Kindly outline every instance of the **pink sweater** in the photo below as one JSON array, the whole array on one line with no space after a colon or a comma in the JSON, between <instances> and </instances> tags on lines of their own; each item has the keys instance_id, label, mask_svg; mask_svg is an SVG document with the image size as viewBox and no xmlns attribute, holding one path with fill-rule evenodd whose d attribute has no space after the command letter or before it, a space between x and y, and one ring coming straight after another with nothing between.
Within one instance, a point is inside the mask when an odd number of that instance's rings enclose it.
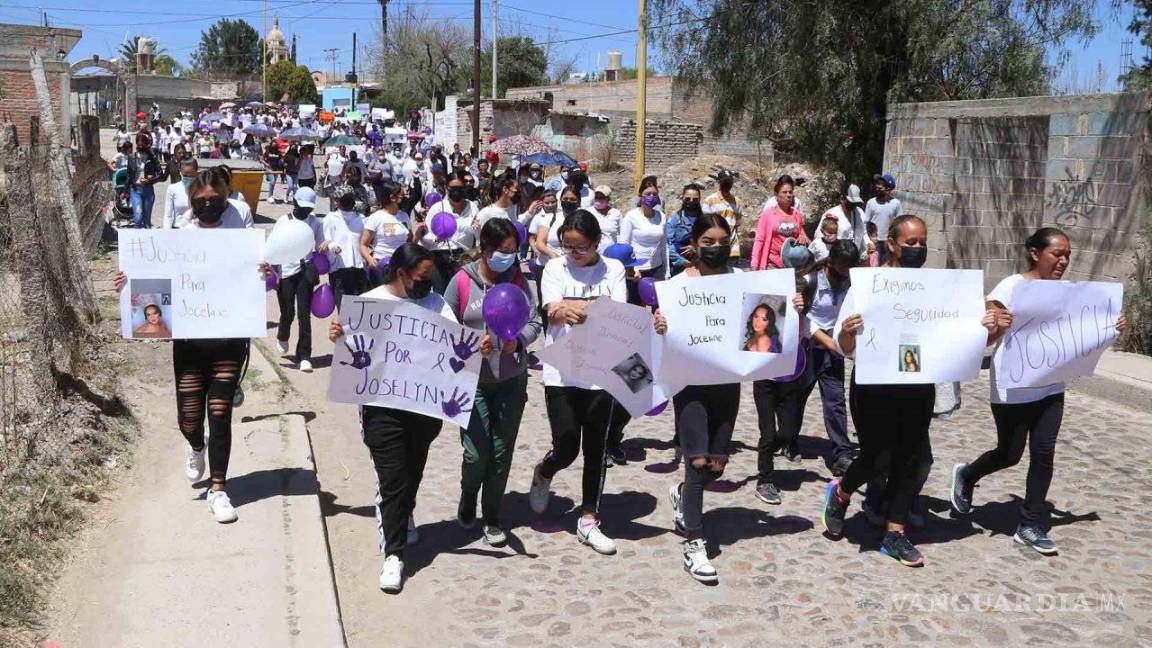
<instances>
[{"instance_id":1,"label":"pink sweater","mask_svg":"<svg viewBox=\"0 0 1152 648\"><path fill-rule=\"evenodd\" d=\"M762 212L759 219L750 262L753 270L760 270L772 268L783 268L783 263L780 254L784 240L788 238L778 232L779 225L784 222L793 222L796 226L795 239L800 243L807 246L810 242L803 228L804 220L804 215L799 209L793 208L791 214L784 213L778 205L767 209Z\"/></svg>"}]
</instances>

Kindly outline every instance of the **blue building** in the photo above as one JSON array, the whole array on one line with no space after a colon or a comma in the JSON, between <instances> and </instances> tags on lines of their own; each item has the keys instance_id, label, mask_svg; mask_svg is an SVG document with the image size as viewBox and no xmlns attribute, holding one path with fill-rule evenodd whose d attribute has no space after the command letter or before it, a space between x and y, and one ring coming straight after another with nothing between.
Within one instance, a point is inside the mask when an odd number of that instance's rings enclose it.
<instances>
[{"instance_id":1,"label":"blue building","mask_svg":"<svg viewBox=\"0 0 1152 648\"><path fill-rule=\"evenodd\" d=\"M322 106L325 111L332 112L339 109L348 110L352 110L354 99L355 88L336 86L322 89Z\"/></svg>"}]
</instances>

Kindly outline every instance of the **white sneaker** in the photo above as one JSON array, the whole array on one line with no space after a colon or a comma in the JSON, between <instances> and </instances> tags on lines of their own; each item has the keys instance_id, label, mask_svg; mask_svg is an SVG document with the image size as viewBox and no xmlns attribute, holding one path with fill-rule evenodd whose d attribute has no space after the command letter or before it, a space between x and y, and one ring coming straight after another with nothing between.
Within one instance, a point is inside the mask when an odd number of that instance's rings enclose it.
<instances>
[{"instance_id":1,"label":"white sneaker","mask_svg":"<svg viewBox=\"0 0 1152 648\"><path fill-rule=\"evenodd\" d=\"M206 446L199 451L189 448L185 468L185 474L189 481L194 482L198 481L204 476L205 466Z\"/></svg>"},{"instance_id":2,"label":"white sneaker","mask_svg":"<svg viewBox=\"0 0 1152 648\"><path fill-rule=\"evenodd\" d=\"M684 542L682 548L684 569L696 580L703 583L718 583L718 574L708 559L705 541L701 538Z\"/></svg>"},{"instance_id":3,"label":"white sneaker","mask_svg":"<svg viewBox=\"0 0 1152 648\"><path fill-rule=\"evenodd\" d=\"M414 516L410 516L408 522L406 545L410 546L418 544L420 541L420 535L417 530L414 520Z\"/></svg>"},{"instance_id":4,"label":"white sneaker","mask_svg":"<svg viewBox=\"0 0 1152 648\"><path fill-rule=\"evenodd\" d=\"M308 360L301 360L298 366L300 371L304 372L309 373L313 371L313 367L312 363Z\"/></svg>"},{"instance_id":5,"label":"white sneaker","mask_svg":"<svg viewBox=\"0 0 1152 648\"><path fill-rule=\"evenodd\" d=\"M600 531L598 519L594 524L588 525L583 525L580 520L577 524L577 537L580 542L589 546L599 553L605 555L611 555L616 553L616 546L615 542Z\"/></svg>"},{"instance_id":6,"label":"white sneaker","mask_svg":"<svg viewBox=\"0 0 1152 648\"><path fill-rule=\"evenodd\" d=\"M387 556L384 562L379 578L379 586L382 591L395 593L401 591L403 578L403 563L397 555Z\"/></svg>"},{"instance_id":7,"label":"white sneaker","mask_svg":"<svg viewBox=\"0 0 1152 648\"><path fill-rule=\"evenodd\" d=\"M230 523L236 521L238 517L234 509L226 492L222 490L209 490L206 497L209 506L217 522L222 523Z\"/></svg>"},{"instance_id":8,"label":"white sneaker","mask_svg":"<svg viewBox=\"0 0 1152 648\"><path fill-rule=\"evenodd\" d=\"M507 544L507 537L504 531L498 526L485 524L483 527L483 539L486 544L493 547L502 547Z\"/></svg>"},{"instance_id":9,"label":"white sneaker","mask_svg":"<svg viewBox=\"0 0 1152 648\"><path fill-rule=\"evenodd\" d=\"M681 483L676 483L671 486L669 490L669 499L673 508L674 518L674 527L677 532L684 533L684 519L681 504Z\"/></svg>"},{"instance_id":10,"label":"white sneaker","mask_svg":"<svg viewBox=\"0 0 1152 648\"><path fill-rule=\"evenodd\" d=\"M551 479L543 477L540 473L540 466L538 463L533 473L533 478L529 494L529 501L531 509L538 514L542 514L547 511L549 504Z\"/></svg>"},{"instance_id":11,"label":"white sneaker","mask_svg":"<svg viewBox=\"0 0 1152 648\"><path fill-rule=\"evenodd\" d=\"M288 353L288 341L280 341L278 338L276 341L276 347L278 352L283 355Z\"/></svg>"}]
</instances>

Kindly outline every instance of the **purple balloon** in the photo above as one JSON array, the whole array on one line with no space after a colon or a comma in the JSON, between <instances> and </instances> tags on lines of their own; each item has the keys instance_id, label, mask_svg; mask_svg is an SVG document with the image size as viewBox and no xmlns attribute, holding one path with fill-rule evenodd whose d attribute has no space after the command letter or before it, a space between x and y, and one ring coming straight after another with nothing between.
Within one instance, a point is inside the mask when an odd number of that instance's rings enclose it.
<instances>
[{"instance_id":1,"label":"purple balloon","mask_svg":"<svg viewBox=\"0 0 1152 648\"><path fill-rule=\"evenodd\" d=\"M639 280L638 285L638 290L639 296L644 303L651 307L658 307L657 293L655 288L656 280L651 277L644 277Z\"/></svg>"},{"instance_id":2,"label":"purple balloon","mask_svg":"<svg viewBox=\"0 0 1152 648\"><path fill-rule=\"evenodd\" d=\"M431 230L436 237L441 240L446 240L450 238L455 234L457 227L456 219L453 215L447 212L440 212L433 217L431 223Z\"/></svg>"},{"instance_id":3,"label":"purple balloon","mask_svg":"<svg viewBox=\"0 0 1152 648\"><path fill-rule=\"evenodd\" d=\"M511 341L516 339L525 325L529 322L531 315L531 307L527 296L522 289L511 283L506 283L497 285L487 292L483 299L482 310L483 318L488 327L503 341Z\"/></svg>"},{"instance_id":4,"label":"purple balloon","mask_svg":"<svg viewBox=\"0 0 1152 648\"><path fill-rule=\"evenodd\" d=\"M645 414L647 416L657 416L663 412L664 412L668 405L668 401L664 401Z\"/></svg>"},{"instance_id":5,"label":"purple balloon","mask_svg":"<svg viewBox=\"0 0 1152 648\"><path fill-rule=\"evenodd\" d=\"M808 349L808 345L806 341L802 340L798 347L794 372L791 374L771 379L776 382L790 382L795 380L805 373L806 365L806 361Z\"/></svg>"},{"instance_id":6,"label":"purple balloon","mask_svg":"<svg viewBox=\"0 0 1152 648\"><path fill-rule=\"evenodd\" d=\"M318 274L322 275L327 274L330 270L330 262L326 253L316 252L312 252L311 261Z\"/></svg>"},{"instance_id":7,"label":"purple balloon","mask_svg":"<svg viewBox=\"0 0 1152 648\"><path fill-rule=\"evenodd\" d=\"M431 191L425 195L424 200L425 207L429 208L433 205L443 200L443 196L439 192L435 191Z\"/></svg>"},{"instance_id":8,"label":"purple balloon","mask_svg":"<svg viewBox=\"0 0 1152 648\"><path fill-rule=\"evenodd\" d=\"M527 230L523 223L522 223L517 220L513 220L512 223L517 232L519 244L522 245L527 242Z\"/></svg>"},{"instance_id":9,"label":"purple balloon","mask_svg":"<svg viewBox=\"0 0 1152 648\"><path fill-rule=\"evenodd\" d=\"M529 262L528 267L529 267L529 271L533 276L539 273L542 267L538 261L538 257L532 257Z\"/></svg>"},{"instance_id":10,"label":"purple balloon","mask_svg":"<svg viewBox=\"0 0 1152 648\"><path fill-rule=\"evenodd\" d=\"M312 295L310 308L313 315L319 318L329 317L335 311L335 297L331 285L326 283L316 288Z\"/></svg>"},{"instance_id":11,"label":"purple balloon","mask_svg":"<svg viewBox=\"0 0 1152 648\"><path fill-rule=\"evenodd\" d=\"M265 276L266 282L266 291L271 291L276 290L280 278L278 274L274 271Z\"/></svg>"}]
</instances>

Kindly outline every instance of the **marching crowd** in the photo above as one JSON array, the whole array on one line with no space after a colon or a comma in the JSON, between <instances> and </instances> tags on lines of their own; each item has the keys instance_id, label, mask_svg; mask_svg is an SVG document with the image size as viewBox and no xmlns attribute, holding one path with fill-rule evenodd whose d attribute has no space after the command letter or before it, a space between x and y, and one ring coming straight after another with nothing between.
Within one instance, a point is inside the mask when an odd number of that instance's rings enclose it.
<instances>
[{"instance_id":1,"label":"marching crowd","mask_svg":"<svg viewBox=\"0 0 1152 648\"><path fill-rule=\"evenodd\" d=\"M856 310L849 270L863 266L915 269L925 264L930 236L922 218L902 212L892 175L876 175L866 202L858 185L845 186L840 202L811 224L795 195L796 181L786 175L775 181L772 197L754 213L733 192L738 175L723 169L714 174L715 192L690 183L669 196L653 177L644 178L634 196L622 196L592 181L584 164L570 164L549 178L539 164L509 164L494 152L446 151L426 133L388 142L386 129L374 124L316 125L281 110L253 107L235 129L215 123L199 133L190 115L157 122L124 140L113 167L129 169L138 226L148 226L150 182L170 178L163 225L178 228L252 227L252 213L233 191L227 165L198 170L198 157L239 157L263 162L272 201L281 178L291 217L309 224L335 294L407 301L473 328L484 329L481 308L486 292L503 283L521 288L534 306L534 316L510 343L484 336L479 352L498 357L498 372L484 362L468 425L460 430L462 453L458 522L498 548L508 542L500 514L532 373L541 370L552 444L545 456L533 458L529 505L539 515L548 511L555 474L582 460L576 539L601 554L616 553L616 543L601 527L601 500L609 465L628 462L621 446L631 416L608 392L540 364L529 350L539 338L552 345L586 321L586 307L600 297L641 306L640 279L679 282L720 274L784 268L795 272L794 306L800 313L801 358L793 375L753 382L758 431L755 497L769 505L783 502L774 480L776 460L801 461L797 442L808 397L819 386L825 431L832 448L824 459L831 477L822 502L822 522L828 537L839 538L852 494L864 488L864 513L884 533L880 551L912 567L925 562L905 531L926 524L916 505L933 463L930 434L935 386L858 384L845 372L864 322ZM977 482L1020 461L1026 442L1030 450L1026 489L1015 541L1046 555L1057 551L1047 531L1046 498L1063 411L1064 384L1031 389L1003 389L991 373L991 450L952 470L950 499L957 515L971 512ZM189 445L185 469L190 480L203 478L206 457L212 484L208 500L216 521L237 520L225 490L233 408L248 340L175 340L173 344L178 420ZM741 385L689 385L672 397L673 439L684 476L669 488L674 528L683 535L682 568L706 584L719 580L705 548L703 489L724 474L739 412ZM404 548L418 541L413 514L430 446L442 428L442 420L393 408L361 406L361 432L377 474L376 511L384 562L379 586L390 593L402 589ZM1063 231L1044 227L1021 243L1027 271L1004 278L986 298L987 345L997 345L1012 323L1012 287L1022 280L1060 280L1072 259L1072 241ZM312 370L310 298L323 273L311 256L277 270L280 313L276 344L284 355L297 323L296 363L301 371ZM768 311L751 314L760 337L747 343L770 349L782 339L780 322ZM325 142L340 134L360 142L318 149L294 139L291 129L324 128L305 138ZM327 330L333 343L343 344L344 327L334 319ZM658 308L653 308L655 333L666 334L669 324ZM318 215L318 189L330 199L332 210ZM262 137L242 133L254 124L277 131ZM849 437L849 414L856 430L856 443ZM740 225L758 214L755 228Z\"/></svg>"}]
</instances>

